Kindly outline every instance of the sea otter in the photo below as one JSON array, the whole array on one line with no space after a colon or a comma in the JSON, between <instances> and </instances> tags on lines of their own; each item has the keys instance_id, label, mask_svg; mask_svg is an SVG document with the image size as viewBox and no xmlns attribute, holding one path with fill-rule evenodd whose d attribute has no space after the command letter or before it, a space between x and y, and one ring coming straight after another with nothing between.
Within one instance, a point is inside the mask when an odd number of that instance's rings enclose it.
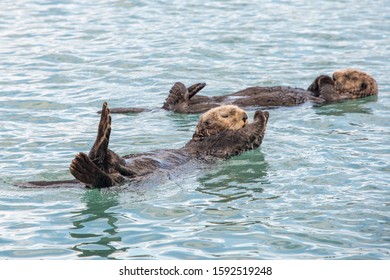
<instances>
[{"instance_id":1,"label":"sea otter","mask_svg":"<svg viewBox=\"0 0 390 280\"><path fill-rule=\"evenodd\" d=\"M292 106L301 104L310 101L314 103L322 103L331 102L349 99L355 99L378 94L378 89L376 81L369 75L359 70L351 69L343 69L335 72L332 77L325 75L318 76L307 90L302 89L282 86L266 87L250 87L245 89L228 95L207 97L208 96L195 95L205 87L205 83L200 83L193 85L188 88L181 82L176 82L171 89L162 109L182 113L201 113L213 108L221 105L232 104L244 108L262 107L283 106ZM136 108L112 108L110 113L137 113L148 109Z\"/></svg>"},{"instance_id":2,"label":"sea otter","mask_svg":"<svg viewBox=\"0 0 390 280\"><path fill-rule=\"evenodd\" d=\"M214 108L201 115L192 138L183 148L158 150L140 154L131 154L122 157L108 149L111 127L111 119L110 110L106 102L103 105L96 139L88 155L84 153L79 153L70 164L70 172L78 180L50 182L37 181L24 184L25 187L67 186L71 184L82 184L92 188L106 188L133 180L137 180L160 169L169 170L193 160L198 160L204 162L209 162L219 158L226 159L232 156L238 155L247 150L256 149L262 143L269 115L268 111L257 111L254 116L254 121L249 124L247 112L234 105L227 105Z\"/></svg>"}]
</instances>

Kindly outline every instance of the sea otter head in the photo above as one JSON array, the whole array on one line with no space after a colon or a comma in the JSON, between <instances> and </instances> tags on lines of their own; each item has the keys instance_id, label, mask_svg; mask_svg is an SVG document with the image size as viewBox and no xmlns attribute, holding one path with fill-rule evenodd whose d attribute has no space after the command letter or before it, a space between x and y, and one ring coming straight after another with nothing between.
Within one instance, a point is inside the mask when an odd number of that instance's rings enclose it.
<instances>
[{"instance_id":1,"label":"sea otter head","mask_svg":"<svg viewBox=\"0 0 390 280\"><path fill-rule=\"evenodd\" d=\"M369 75L361 71L353 69L344 69L346 70L341 70L334 72L333 77L334 82L336 90L340 92L341 94L345 94L351 96L351 98L359 98L378 94L378 89L376 81Z\"/></svg>"},{"instance_id":2,"label":"sea otter head","mask_svg":"<svg viewBox=\"0 0 390 280\"><path fill-rule=\"evenodd\" d=\"M345 69L334 72L333 77L322 75L316 78L312 84L308 89L308 91L311 91L316 97L320 97L326 101L333 101L349 99L355 99L378 94L378 88L375 79L366 73L359 70L353 69Z\"/></svg>"},{"instance_id":3,"label":"sea otter head","mask_svg":"<svg viewBox=\"0 0 390 280\"><path fill-rule=\"evenodd\" d=\"M248 116L246 112L237 106L233 105L224 105L212 109L203 114L200 118L193 136L193 140L199 140L205 137L217 134L222 131L227 130L237 130L247 126L248 124Z\"/></svg>"}]
</instances>

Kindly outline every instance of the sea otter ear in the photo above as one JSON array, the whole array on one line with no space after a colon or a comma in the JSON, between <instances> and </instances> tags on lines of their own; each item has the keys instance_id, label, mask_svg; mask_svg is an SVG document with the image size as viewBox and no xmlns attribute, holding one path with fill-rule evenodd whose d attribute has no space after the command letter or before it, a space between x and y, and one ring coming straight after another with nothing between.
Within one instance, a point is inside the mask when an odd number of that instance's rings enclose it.
<instances>
[{"instance_id":1,"label":"sea otter ear","mask_svg":"<svg viewBox=\"0 0 390 280\"><path fill-rule=\"evenodd\" d=\"M206 86L206 83L197 83L187 88L189 95L188 94L188 99L190 99L200 91Z\"/></svg>"}]
</instances>

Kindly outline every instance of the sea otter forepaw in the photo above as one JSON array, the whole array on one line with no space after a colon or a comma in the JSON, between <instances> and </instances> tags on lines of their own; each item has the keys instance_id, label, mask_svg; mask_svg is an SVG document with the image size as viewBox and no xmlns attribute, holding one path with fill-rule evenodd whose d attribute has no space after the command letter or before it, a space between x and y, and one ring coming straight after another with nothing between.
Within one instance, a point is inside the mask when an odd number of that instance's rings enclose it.
<instances>
[{"instance_id":1,"label":"sea otter forepaw","mask_svg":"<svg viewBox=\"0 0 390 280\"><path fill-rule=\"evenodd\" d=\"M256 111L254 116L254 120L255 122L266 123L268 121L269 117L269 112L267 111Z\"/></svg>"},{"instance_id":2,"label":"sea otter forepaw","mask_svg":"<svg viewBox=\"0 0 390 280\"><path fill-rule=\"evenodd\" d=\"M314 95L312 96L318 97L320 96L320 92L322 84L325 82L330 83L330 84L334 83L332 78L330 76L326 75L319 75L308 88L307 91L311 92Z\"/></svg>"}]
</instances>

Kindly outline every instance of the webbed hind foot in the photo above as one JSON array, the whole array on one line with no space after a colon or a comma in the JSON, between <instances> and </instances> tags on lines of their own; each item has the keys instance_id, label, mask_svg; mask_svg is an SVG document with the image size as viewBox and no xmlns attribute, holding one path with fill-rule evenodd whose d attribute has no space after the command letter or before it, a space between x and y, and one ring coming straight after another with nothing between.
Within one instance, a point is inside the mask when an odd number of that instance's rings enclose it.
<instances>
[{"instance_id":1,"label":"webbed hind foot","mask_svg":"<svg viewBox=\"0 0 390 280\"><path fill-rule=\"evenodd\" d=\"M189 98L187 99L190 99L200 91L206 86L206 83L197 83L187 88L189 94Z\"/></svg>"},{"instance_id":2,"label":"webbed hind foot","mask_svg":"<svg viewBox=\"0 0 390 280\"><path fill-rule=\"evenodd\" d=\"M193 85L188 88L181 82L176 82L171 89L167 98L164 103L162 108L167 110L181 113L186 111L187 106L188 108L189 101L192 97L196 95L199 91L205 87L206 83L198 83Z\"/></svg>"},{"instance_id":3,"label":"webbed hind foot","mask_svg":"<svg viewBox=\"0 0 390 280\"><path fill-rule=\"evenodd\" d=\"M70 171L73 176L81 182L89 186L101 188L113 186L115 182L111 177L111 176L106 173L93 163L91 159L84 153L79 153L72 161L70 167Z\"/></svg>"},{"instance_id":4,"label":"webbed hind foot","mask_svg":"<svg viewBox=\"0 0 390 280\"><path fill-rule=\"evenodd\" d=\"M89 153L89 158L101 169L106 172L108 172L108 147L111 130L111 117L107 102L104 102L101 113L101 116L98 128L98 132L94 143Z\"/></svg>"}]
</instances>

